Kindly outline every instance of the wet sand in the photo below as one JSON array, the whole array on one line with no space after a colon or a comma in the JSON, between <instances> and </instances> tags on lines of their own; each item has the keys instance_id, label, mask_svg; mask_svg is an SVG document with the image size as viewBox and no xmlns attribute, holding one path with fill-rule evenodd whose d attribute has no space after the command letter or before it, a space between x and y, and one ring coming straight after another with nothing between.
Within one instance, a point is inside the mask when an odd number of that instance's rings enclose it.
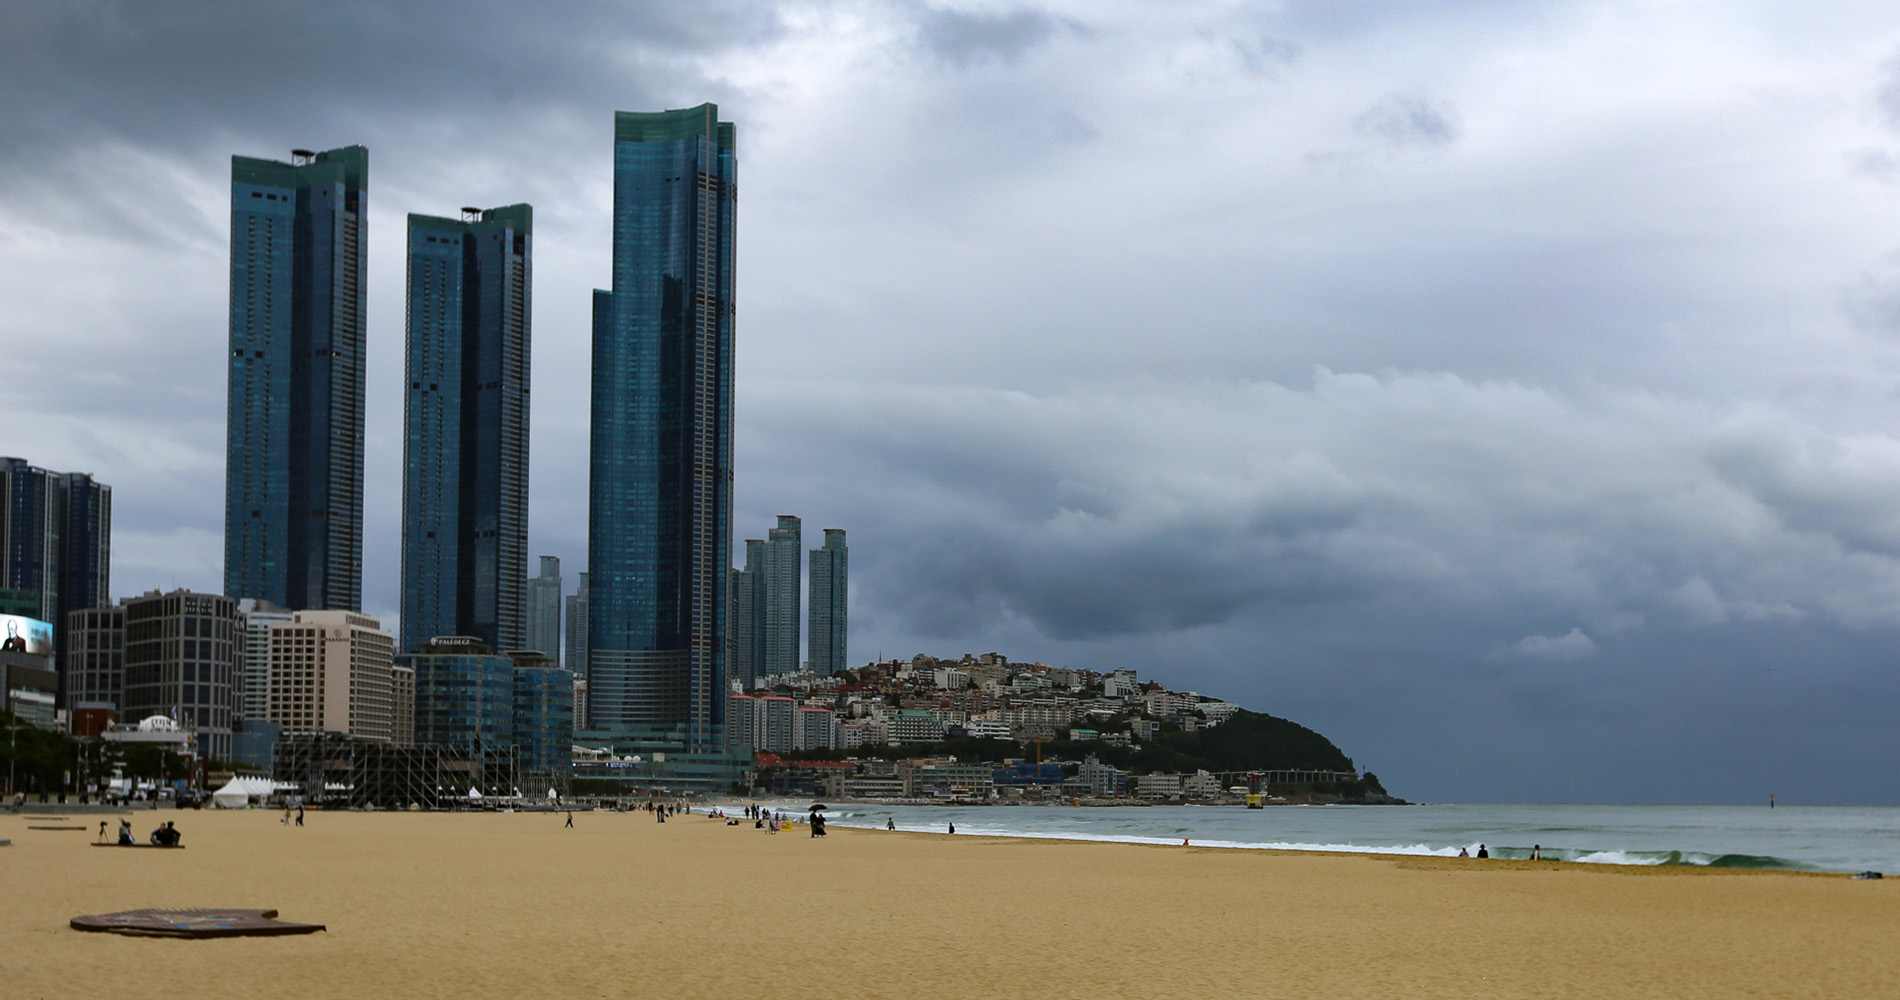
<instances>
[{"instance_id":1,"label":"wet sand","mask_svg":"<svg viewBox=\"0 0 1900 1000\"><path fill-rule=\"evenodd\" d=\"M695 814L657 825L647 814L576 813L572 831L561 814L310 814L302 830L280 825L280 812L137 812L138 835L169 818L184 831L185 851L95 850L92 832L27 830L27 817L0 815L0 946L0 983L7 998L212 997L885 997L977 999L995 997L1869 997L1890 995L1900 977L1900 882L1792 874L1201 849L835 829L823 840L721 825ZM328 924L328 932L302 937L179 942L71 931L71 916L146 907L278 908L284 920Z\"/></svg>"}]
</instances>

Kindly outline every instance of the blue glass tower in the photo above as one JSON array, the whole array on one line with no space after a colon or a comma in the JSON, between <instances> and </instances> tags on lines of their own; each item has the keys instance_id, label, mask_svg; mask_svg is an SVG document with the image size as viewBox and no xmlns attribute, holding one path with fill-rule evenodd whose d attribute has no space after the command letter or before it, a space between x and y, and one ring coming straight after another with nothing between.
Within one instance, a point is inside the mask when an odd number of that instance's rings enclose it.
<instances>
[{"instance_id":1,"label":"blue glass tower","mask_svg":"<svg viewBox=\"0 0 1900 1000\"><path fill-rule=\"evenodd\" d=\"M709 103L687 110L616 114L612 289L594 294L589 537L589 728L643 733L676 740L689 751L720 752L723 717L732 482L734 187L734 129Z\"/></svg>"},{"instance_id":2,"label":"blue glass tower","mask_svg":"<svg viewBox=\"0 0 1900 1000\"><path fill-rule=\"evenodd\" d=\"M367 149L353 146L319 153L295 150L292 163L233 156L232 185L224 593L234 599L254 598L292 609L360 609L364 386L364 260L366 245Z\"/></svg>"},{"instance_id":3,"label":"blue glass tower","mask_svg":"<svg viewBox=\"0 0 1900 1000\"><path fill-rule=\"evenodd\" d=\"M531 260L532 209L524 204L480 211L468 208L460 220L412 214L408 218L408 280L402 560L401 649L413 650L437 635L471 636L504 651L522 646L527 533Z\"/></svg>"}]
</instances>

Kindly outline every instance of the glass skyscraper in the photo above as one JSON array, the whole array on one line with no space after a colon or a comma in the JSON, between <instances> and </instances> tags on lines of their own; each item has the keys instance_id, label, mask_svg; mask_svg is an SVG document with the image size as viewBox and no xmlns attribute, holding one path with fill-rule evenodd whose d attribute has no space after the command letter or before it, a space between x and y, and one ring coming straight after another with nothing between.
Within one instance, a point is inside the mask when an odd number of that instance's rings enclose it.
<instances>
[{"instance_id":1,"label":"glass skyscraper","mask_svg":"<svg viewBox=\"0 0 1900 1000\"><path fill-rule=\"evenodd\" d=\"M589 729L637 732L678 741L687 751L717 753L722 749L732 486L735 153L733 124L719 121L715 104L656 113L615 113L612 289L594 293L589 538Z\"/></svg>"},{"instance_id":2,"label":"glass skyscraper","mask_svg":"<svg viewBox=\"0 0 1900 1000\"><path fill-rule=\"evenodd\" d=\"M846 668L848 573L848 551L845 531L841 529L825 529L823 546L810 550L809 639L809 661L811 670L821 676L835 675Z\"/></svg>"},{"instance_id":3,"label":"glass skyscraper","mask_svg":"<svg viewBox=\"0 0 1900 1000\"><path fill-rule=\"evenodd\" d=\"M578 573L577 591L565 598L566 668L582 679L586 677L588 654L589 622L589 588L588 573ZM584 726L584 713L577 712L576 727Z\"/></svg>"},{"instance_id":4,"label":"glass skyscraper","mask_svg":"<svg viewBox=\"0 0 1900 1000\"><path fill-rule=\"evenodd\" d=\"M364 270L368 155L364 146L353 146L324 152L294 151L291 163L233 156L232 183L224 594L233 598L258 598L289 609L360 609L364 388Z\"/></svg>"},{"instance_id":5,"label":"glass skyscraper","mask_svg":"<svg viewBox=\"0 0 1900 1000\"><path fill-rule=\"evenodd\" d=\"M526 580L523 640L521 648L541 652L557 665L561 663L562 639L562 581L559 557L539 556L540 574Z\"/></svg>"},{"instance_id":6,"label":"glass skyscraper","mask_svg":"<svg viewBox=\"0 0 1900 1000\"><path fill-rule=\"evenodd\" d=\"M797 672L801 666L801 624L803 569L802 521L796 516L778 515L776 527L770 529L764 545L762 574L763 606L762 634L763 658L759 668L760 674L783 674Z\"/></svg>"},{"instance_id":7,"label":"glass skyscraper","mask_svg":"<svg viewBox=\"0 0 1900 1000\"><path fill-rule=\"evenodd\" d=\"M522 647L528 506L528 457L532 209L524 204L486 210L465 209L461 220L413 214L408 216L408 279L402 552L401 649L408 651L437 636L471 636L501 650Z\"/></svg>"}]
</instances>

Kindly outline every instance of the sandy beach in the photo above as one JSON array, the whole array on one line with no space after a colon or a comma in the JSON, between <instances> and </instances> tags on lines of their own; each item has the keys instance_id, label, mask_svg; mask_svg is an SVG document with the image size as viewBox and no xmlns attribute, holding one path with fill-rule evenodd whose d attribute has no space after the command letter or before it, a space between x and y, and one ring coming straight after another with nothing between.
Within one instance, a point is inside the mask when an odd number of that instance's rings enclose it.
<instances>
[{"instance_id":1,"label":"sandy beach","mask_svg":"<svg viewBox=\"0 0 1900 1000\"><path fill-rule=\"evenodd\" d=\"M44 818L0 815L0 946L0 981L8 998L217 997L947 997L1867 997L1887 995L1900 980L1900 882L1796 874L1310 854L1005 839L836 829L822 841L683 815L663 825L644 814L576 813L571 831L560 814L309 814L305 828L285 828L276 812L137 812L140 837L160 820L178 821L186 851L95 850L98 817L73 816L88 832L28 830ZM329 931L306 937L203 941L139 939L69 930L71 916L150 906L276 908L286 920L327 924Z\"/></svg>"}]
</instances>

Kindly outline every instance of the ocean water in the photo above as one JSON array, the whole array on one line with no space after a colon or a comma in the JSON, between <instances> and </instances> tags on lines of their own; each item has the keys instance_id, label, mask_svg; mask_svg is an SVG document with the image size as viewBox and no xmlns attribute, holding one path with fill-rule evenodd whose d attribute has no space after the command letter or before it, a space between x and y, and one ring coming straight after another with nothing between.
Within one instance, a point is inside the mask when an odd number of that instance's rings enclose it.
<instances>
[{"instance_id":1,"label":"ocean water","mask_svg":"<svg viewBox=\"0 0 1900 1000\"><path fill-rule=\"evenodd\" d=\"M1256 811L1237 807L895 806L835 802L826 811L833 825L882 829L892 819L900 829L943 831L953 822L959 834L1163 844L1191 843L1213 847L1450 856L1486 844L1493 857L1524 858L1539 844L1546 858L1583 863L1623 865L1695 865L1842 872L1874 870L1900 876L1900 807L1569 805L1273 806ZM810 801L776 804L789 814L803 814Z\"/></svg>"}]
</instances>

